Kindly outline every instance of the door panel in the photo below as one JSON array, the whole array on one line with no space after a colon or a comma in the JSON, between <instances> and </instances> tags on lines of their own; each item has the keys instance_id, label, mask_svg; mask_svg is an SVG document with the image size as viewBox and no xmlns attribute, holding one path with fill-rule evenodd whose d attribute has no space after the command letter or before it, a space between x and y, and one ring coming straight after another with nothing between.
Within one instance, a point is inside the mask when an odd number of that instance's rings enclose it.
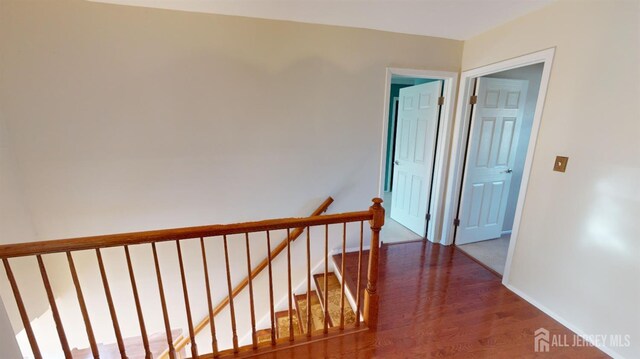
<instances>
[{"instance_id":1,"label":"door panel","mask_svg":"<svg viewBox=\"0 0 640 359\"><path fill-rule=\"evenodd\" d=\"M502 128L501 134L501 138L499 144L496 165L501 166L508 166L510 162L510 158L512 157L512 151L516 149L512 146L513 144L514 137L517 120L516 118L504 118Z\"/></svg>"},{"instance_id":2,"label":"door panel","mask_svg":"<svg viewBox=\"0 0 640 359\"><path fill-rule=\"evenodd\" d=\"M473 183L471 189L471 193L469 205L468 218L465 224L466 228L470 229L472 228L476 228L480 226L480 219L482 203L484 198L485 183Z\"/></svg>"},{"instance_id":3,"label":"door panel","mask_svg":"<svg viewBox=\"0 0 640 359\"><path fill-rule=\"evenodd\" d=\"M414 156L414 163L424 163L425 159L425 151L427 143L426 144L427 139L422 136L418 136L418 134L422 134L427 133L428 129L428 125L427 121L423 118L419 118L417 121L417 127L415 132L416 138L415 140L416 144Z\"/></svg>"},{"instance_id":4,"label":"door panel","mask_svg":"<svg viewBox=\"0 0 640 359\"><path fill-rule=\"evenodd\" d=\"M487 204L487 225L494 225L501 224L499 216L501 205L500 207L502 196L507 192L505 191L506 187L504 181L495 181L491 183L490 201Z\"/></svg>"},{"instance_id":5,"label":"door panel","mask_svg":"<svg viewBox=\"0 0 640 359\"><path fill-rule=\"evenodd\" d=\"M399 95L398 128L396 142L396 157L394 161L391 212L391 218L421 236L425 236L427 207L429 202L433 163L434 158L439 110L438 99L441 93L442 85L441 80L420 85L402 88Z\"/></svg>"},{"instance_id":6,"label":"door panel","mask_svg":"<svg viewBox=\"0 0 640 359\"><path fill-rule=\"evenodd\" d=\"M494 133L496 118L483 118L479 134L478 133L479 139L478 149L476 152L476 162L475 160L476 167L488 167L489 165L490 156Z\"/></svg>"},{"instance_id":7,"label":"door panel","mask_svg":"<svg viewBox=\"0 0 640 359\"><path fill-rule=\"evenodd\" d=\"M463 244L501 237L512 173L523 114L523 109L529 81L503 79L479 78L477 94L478 100L473 112L463 186L459 218L460 222L456 237L456 244Z\"/></svg>"}]
</instances>

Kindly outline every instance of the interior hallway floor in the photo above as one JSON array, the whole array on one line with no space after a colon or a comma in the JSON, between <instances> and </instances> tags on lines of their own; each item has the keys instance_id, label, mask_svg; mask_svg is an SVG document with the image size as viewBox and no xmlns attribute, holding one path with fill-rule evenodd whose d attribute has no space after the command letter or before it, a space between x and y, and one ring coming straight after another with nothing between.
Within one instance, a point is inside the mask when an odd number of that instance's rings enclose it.
<instances>
[{"instance_id":1,"label":"interior hallway floor","mask_svg":"<svg viewBox=\"0 0 640 359\"><path fill-rule=\"evenodd\" d=\"M510 238L511 234L505 234L499 238L461 245L457 246L466 253L501 275L503 275L507 257Z\"/></svg>"},{"instance_id":2,"label":"interior hallway floor","mask_svg":"<svg viewBox=\"0 0 640 359\"><path fill-rule=\"evenodd\" d=\"M418 240L423 238L394 220L390 217L391 211L392 192L383 192L382 199L383 197L383 205L385 209L385 223L380 233L380 240L384 243L398 243Z\"/></svg>"},{"instance_id":3,"label":"interior hallway floor","mask_svg":"<svg viewBox=\"0 0 640 359\"><path fill-rule=\"evenodd\" d=\"M574 335L571 331L502 285L498 277L453 246L444 246L424 241L407 243L383 245L380 250L379 263L379 278L377 292L379 296L379 316L377 329L346 335L261 355L261 358L528 358L538 357L587 358L607 358L605 354L594 347L551 347L549 353L534 353L534 331L544 327L553 335L566 335L568 339ZM345 275L351 293L355 293L357 277L358 252L347 253ZM362 266L362 278L366 278L366 266ZM365 252L362 260L367 263L369 253ZM366 280L362 280L361 291L365 288Z\"/></svg>"}]
</instances>

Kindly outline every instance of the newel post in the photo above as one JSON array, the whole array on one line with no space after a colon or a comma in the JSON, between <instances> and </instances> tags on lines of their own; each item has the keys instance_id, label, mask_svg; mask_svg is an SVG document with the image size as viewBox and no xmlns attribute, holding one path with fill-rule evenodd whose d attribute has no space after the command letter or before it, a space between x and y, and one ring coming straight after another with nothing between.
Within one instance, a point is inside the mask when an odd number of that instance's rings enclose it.
<instances>
[{"instance_id":1,"label":"newel post","mask_svg":"<svg viewBox=\"0 0 640 359\"><path fill-rule=\"evenodd\" d=\"M381 229L384 224L385 211L381 204L384 201L380 198L373 198L373 205L368 209L372 214L372 219L370 220L371 234L371 238L369 254L368 275L368 280L364 297L364 321L369 327L374 328L377 326L378 311L378 296L377 291L379 250L379 234Z\"/></svg>"}]
</instances>

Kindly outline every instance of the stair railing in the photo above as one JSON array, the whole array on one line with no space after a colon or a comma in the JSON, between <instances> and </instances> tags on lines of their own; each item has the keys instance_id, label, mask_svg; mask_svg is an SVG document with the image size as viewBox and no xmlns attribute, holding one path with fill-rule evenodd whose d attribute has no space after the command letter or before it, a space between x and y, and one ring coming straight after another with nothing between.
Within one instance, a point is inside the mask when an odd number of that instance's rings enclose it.
<instances>
[{"instance_id":1,"label":"stair railing","mask_svg":"<svg viewBox=\"0 0 640 359\"><path fill-rule=\"evenodd\" d=\"M328 233L329 225L343 224L343 270L344 264L347 223L360 223L360 250L359 254L356 293L356 313L361 313L360 292L363 240L364 236L363 225L366 220L370 223L371 235L367 280L362 311L365 324L369 327L377 327L378 299L377 289L379 232L384 223L384 211L381 198L374 198L372 206L366 211L295 218L275 219L224 225L213 225L118 234L4 245L0 246L0 254L34 358L39 359L43 357L40 350L15 277L10 264L10 259L20 257L36 257L62 349L67 359L73 357L49 279L43 257L55 253L65 253L78 300L93 358L101 357L93 331L91 321L73 259L73 252L94 249L115 335L120 358L126 358L127 354L100 249L122 247L127 262L146 358L153 358L146 332L142 308L137 289L129 248L134 245L151 244L166 336L169 358L177 359L164 289L156 243L175 241L180 270L192 358L207 358L237 353L241 350L260 350L256 338L256 323L252 281L254 277L251 265L248 234L266 232L267 246L270 247L270 231L286 230L288 240L301 227L309 233L309 228L324 226L325 231L324 242L325 279L329 257L328 245L329 239ZM195 339L196 331L191 314L181 240L199 239L200 243L209 312L208 321L212 337L213 353L199 355ZM233 344L231 349L218 350L216 343L216 332L214 320L205 246L206 241L219 239L223 240ZM250 299L252 343L249 347L239 347L229 264L228 235L244 235L248 268L247 285ZM269 253L266 266L269 270L269 278L272 339L267 351L277 345L310 340L308 336L295 337L292 329L293 311L291 300L288 305L289 323L289 338L275 339L273 308L273 283L271 273L273 256ZM291 239L286 241L288 290L291 296ZM342 334L345 329L343 323L331 333L327 330L327 312L325 307L325 337L330 337L332 333ZM307 324L311 319L310 305L307 305ZM355 327L360 325L360 315L356 315ZM344 304L345 291L342 285L341 300ZM310 239L307 235L307 255L309 251ZM344 305L341 305L341 318L344 317ZM327 294L326 279L324 290Z\"/></svg>"},{"instance_id":2,"label":"stair railing","mask_svg":"<svg viewBox=\"0 0 640 359\"><path fill-rule=\"evenodd\" d=\"M288 242L294 242L304 231L305 227L299 227L290 232L287 237L282 240L272 251L269 251L269 255L263 260L251 271L251 275L246 277L233 289L230 297L226 297L206 316L195 326L194 331L195 336L207 328L208 324L212 322L216 316L226 308L230 303L230 299L234 298L244 290L248 285L250 280L255 279L270 263L270 262L287 248ZM334 200L332 197L328 197L311 215L311 217L320 215L326 212ZM178 352L187 346L191 341L191 337L183 337L174 343L174 349ZM170 354L168 349L160 355L159 359L165 358ZM217 353L217 342L212 343L213 352ZM206 261L206 257L203 256L203 260ZM201 250L204 252L204 248Z\"/></svg>"}]
</instances>

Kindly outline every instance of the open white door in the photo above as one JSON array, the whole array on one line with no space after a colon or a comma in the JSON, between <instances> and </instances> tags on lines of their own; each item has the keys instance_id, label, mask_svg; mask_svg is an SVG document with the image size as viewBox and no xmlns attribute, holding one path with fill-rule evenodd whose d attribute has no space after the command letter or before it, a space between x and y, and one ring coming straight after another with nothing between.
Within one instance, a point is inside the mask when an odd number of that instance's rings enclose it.
<instances>
[{"instance_id":1,"label":"open white door","mask_svg":"<svg viewBox=\"0 0 640 359\"><path fill-rule=\"evenodd\" d=\"M459 225L456 236L456 244L464 244L501 237L516 150L523 118L523 113L528 85L528 81L490 78L479 78L477 86L477 102L473 110L468 146L459 217Z\"/></svg>"},{"instance_id":2,"label":"open white door","mask_svg":"<svg viewBox=\"0 0 640 359\"><path fill-rule=\"evenodd\" d=\"M440 105L438 100L441 94L442 86L442 80L400 89L397 126L395 145L391 210L390 217L420 236L425 237L426 222L432 177Z\"/></svg>"}]
</instances>

